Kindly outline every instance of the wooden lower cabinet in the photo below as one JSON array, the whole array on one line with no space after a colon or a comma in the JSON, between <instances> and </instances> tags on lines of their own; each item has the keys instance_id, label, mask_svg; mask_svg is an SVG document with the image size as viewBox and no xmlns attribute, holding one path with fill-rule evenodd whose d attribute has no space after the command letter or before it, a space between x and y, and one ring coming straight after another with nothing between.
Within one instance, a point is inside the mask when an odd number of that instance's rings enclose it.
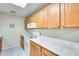
<instances>
[{"instance_id":1,"label":"wooden lower cabinet","mask_svg":"<svg viewBox=\"0 0 79 59\"><path fill-rule=\"evenodd\" d=\"M58 56L56 54L48 50L43 47L32 41L30 41L30 56Z\"/></svg>"},{"instance_id":2,"label":"wooden lower cabinet","mask_svg":"<svg viewBox=\"0 0 79 59\"><path fill-rule=\"evenodd\" d=\"M34 49L35 50L33 45L30 45L30 55L33 56L35 55Z\"/></svg>"},{"instance_id":3,"label":"wooden lower cabinet","mask_svg":"<svg viewBox=\"0 0 79 59\"><path fill-rule=\"evenodd\" d=\"M22 48L24 49L24 38L21 34L21 38L20 43Z\"/></svg>"},{"instance_id":4,"label":"wooden lower cabinet","mask_svg":"<svg viewBox=\"0 0 79 59\"><path fill-rule=\"evenodd\" d=\"M35 56L41 56L41 50L35 49Z\"/></svg>"},{"instance_id":5,"label":"wooden lower cabinet","mask_svg":"<svg viewBox=\"0 0 79 59\"><path fill-rule=\"evenodd\" d=\"M56 54L44 48L42 48L42 56L56 56Z\"/></svg>"},{"instance_id":6,"label":"wooden lower cabinet","mask_svg":"<svg viewBox=\"0 0 79 59\"><path fill-rule=\"evenodd\" d=\"M32 41L30 41L30 56L41 56L41 46L37 44Z\"/></svg>"}]
</instances>

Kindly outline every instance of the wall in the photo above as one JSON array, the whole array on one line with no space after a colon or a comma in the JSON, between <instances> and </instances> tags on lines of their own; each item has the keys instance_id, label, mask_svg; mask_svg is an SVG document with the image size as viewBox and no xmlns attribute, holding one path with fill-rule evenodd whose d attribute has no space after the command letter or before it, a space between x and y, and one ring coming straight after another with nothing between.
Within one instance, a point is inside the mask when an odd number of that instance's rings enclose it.
<instances>
[{"instance_id":1,"label":"wall","mask_svg":"<svg viewBox=\"0 0 79 59\"><path fill-rule=\"evenodd\" d=\"M29 30L30 34L32 32L41 32L41 34L45 36L52 37L64 40L73 41L74 42L78 42L79 44L79 29L77 28L67 28L63 29L33 29Z\"/></svg>"},{"instance_id":2,"label":"wall","mask_svg":"<svg viewBox=\"0 0 79 59\"><path fill-rule=\"evenodd\" d=\"M22 17L15 16L11 15L3 14L0 13L0 34L2 35L3 41L2 40L3 45L3 49L5 49L19 46L20 44L20 34L24 32L25 34L24 25L24 18ZM15 24L15 27L14 28L10 28L10 24L12 24L10 23Z\"/></svg>"}]
</instances>

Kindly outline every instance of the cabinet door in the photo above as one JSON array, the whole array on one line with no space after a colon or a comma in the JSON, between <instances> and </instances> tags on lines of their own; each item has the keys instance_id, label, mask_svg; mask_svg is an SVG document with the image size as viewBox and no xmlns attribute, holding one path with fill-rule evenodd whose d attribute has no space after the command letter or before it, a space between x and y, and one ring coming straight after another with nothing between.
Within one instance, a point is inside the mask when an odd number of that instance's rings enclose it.
<instances>
[{"instance_id":1,"label":"cabinet door","mask_svg":"<svg viewBox=\"0 0 79 59\"><path fill-rule=\"evenodd\" d=\"M58 56L56 54L46 49L32 41L30 41L30 55L33 56Z\"/></svg>"},{"instance_id":2,"label":"cabinet door","mask_svg":"<svg viewBox=\"0 0 79 59\"><path fill-rule=\"evenodd\" d=\"M30 24L29 18L26 18L25 20L25 24L26 26L29 22Z\"/></svg>"},{"instance_id":3,"label":"cabinet door","mask_svg":"<svg viewBox=\"0 0 79 59\"><path fill-rule=\"evenodd\" d=\"M32 20L33 18L32 22L36 23L36 27L38 28L42 28L42 21L40 17L40 15L41 14L37 13L35 15L34 13Z\"/></svg>"},{"instance_id":4,"label":"cabinet door","mask_svg":"<svg viewBox=\"0 0 79 59\"><path fill-rule=\"evenodd\" d=\"M42 25L42 20L40 12L39 12L36 14L37 16L36 20L37 18L37 24L38 28L43 28Z\"/></svg>"},{"instance_id":5,"label":"cabinet door","mask_svg":"<svg viewBox=\"0 0 79 59\"><path fill-rule=\"evenodd\" d=\"M65 4L65 8L64 12L65 10L64 14L65 12L64 17L64 27L79 27L79 4L75 3L77 4L73 3L69 3L71 4Z\"/></svg>"},{"instance_id":6,"label":"cabinet door","mask_svg":"<svg viewBox=\"0 0 79 59\"><path fill-rule=\"evenodd\" d=\"M35 50L34 46L30 44L30 56L35 56Z\"/></svg>"},{"instance_id":7,"label":"cabinet door","mask_svg":"<svg viewBox=\"0 0 79 59\"><path fill-rule=\"evenodd\" d=\"M59 28L60 26L60 5L58 4L51 4L49 7L49 28Z\"/></svg>"},{"instance_id":8,"label":"cabinet door","mask_svg":"<svg viewBox=\"0 0 79 59\"><path fill-rule=\"evenodd\" d=\"M56 54L44 48L42 48L42 56L56 56Z\"/></svg>"},{"instance_id":9,"label":"cabinet door","mask_svg":"<svg viewBox=\"0 0 79 59\"><path fill-rule=\"evenodd\" d=\"M25 28L27 28L27 23L28 25L29 21L27 17L24 21Z\"/></svg>"},{"instance_id":10,"label":"cabinet door","mask_svg":"<svg viewBox=\"0 0 79 59\"><path fill-rule=\"evenodd\" d=\"M26 18L24 22L25 24L25 28L27 28L27 24L32 23L32 21L31 17L27 17L29 18Z\"/></svg>"},{"instance_id":11,"label":"cabinet door","mask_svg":"<svg viewBox=\"0 0 79 59\"><path fill-rule=\"evenodd\" d=\"M32 41L30 41L30 55L33 56L41 56L41 46Z\"/></svg>"},{"instance_id":12,"label":"cabinet door","mask_svg":"<svg viewBox=\"0 0 79 59\"><path fill-rule=\"evenodd\" d=\"M24 38L25 37L21 36L21 39L20 43L22 48L24 49Z\"/></svg>"},{"instance_id":13,"label":"cabinet door","mask_svg":"<svg viewBox=\"0 0 79 59\"><path fill-rule=\"evenodd\" d=\"M48 8L44 8L44 9L40 11L40 16L42 20L42 28L48 28Z\"/></svg>"}]
</instances>

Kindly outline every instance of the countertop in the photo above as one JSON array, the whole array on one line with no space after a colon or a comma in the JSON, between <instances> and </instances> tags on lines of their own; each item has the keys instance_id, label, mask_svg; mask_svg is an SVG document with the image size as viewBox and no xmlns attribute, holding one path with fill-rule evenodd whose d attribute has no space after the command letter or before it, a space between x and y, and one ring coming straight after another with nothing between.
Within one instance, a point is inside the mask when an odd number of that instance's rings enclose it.
<instances>
[{"instance_id":1,"label":"countertop","mask_svg":"<svg viewBox=\"0 0 79 59\"><path fill-rule=\"evenodd\" d=\"M62 39L52 38L44 36L39 36L39 37L31 39L32 41L36 43L49 50L55 53L60 56L79 56L79 43L74 42L70 41L67 41Z\"/></svg>"}]
</instances>

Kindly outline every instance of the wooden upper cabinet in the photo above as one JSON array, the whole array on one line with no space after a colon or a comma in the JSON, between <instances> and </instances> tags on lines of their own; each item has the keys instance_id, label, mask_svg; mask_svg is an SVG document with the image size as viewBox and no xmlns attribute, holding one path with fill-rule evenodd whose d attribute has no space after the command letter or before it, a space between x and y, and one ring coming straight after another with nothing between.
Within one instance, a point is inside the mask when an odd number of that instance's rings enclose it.
<instances>
[{"instance_id":1,"label":"wooden upper cabinet","mask_svg":"<svg viewBox=\"0 0 79 59\"><path fill-rule=\"evenodd\" d=\"M59 4L55 3L57 4L52 4L46 7L38 12L34 14L30 17L26 18L25 22L25 26L27 26L27 24L34 22L36 23L37 28L57 28L61 27L68 28L72 28L79 27L79 4L77 3L68 3L64 4L64 3Z\"/></svg>"},{"instance_id":2,"label":"wooden upper cabinet","mask_svg":"<svg viewBox=\"0 0 79 59\"><path fill-rule=\"evenodd\" d=\"M29 24L31 21L29 17L25 19L25 25Z\"/></svg>"},{"instance_id":3,"label":"wooden upper cabinet","mask_svg":"<svg viewBox=\"0 0 79 59\"><path fill-rule=\"evenodd\" d=\"M39 11L37 14L37 24L38 28L44 28L42 26L42 22L41 13Z\"/></svg>"},{"instance_id":4,"label":"wooden upper cabinet","mask_svg":"<svg viewBox=\"0 0 79 59\"><path fill-rule=\"evenodd\" d=\"M26 18L25 22L25 26L28 26L26 25L33 22L37 24L36 25L37 27L35 28L57 28L61 27L68 28L72 28L79 27L79 4L75 3L69 3L63 4L65 3L61 4L63 3L59 4L55 3L57 4L52 4L46 7L38 12L27 18Z\"/></svg>"},{"instance_id":5,"label":"wooden upper cabinet","mask_svg":"<svg viewBox=\"0 0 79 59\"><path fill-rule=\"evenodd\" d=\"M69 28L74 27L79 27L79 4L75 3L77 4L71 3L69 4L65 4L64 7L64 27L71 27Z\"/></svg>"},{"instance_id":6,"label":"wooden upper cabinet","mask_svg":"<svg viewBox=\"0 0 79 59\"><path fill-rule=\"evenodd\" d=\"M60 13L60 9L59 4L51 4L50 6L46 7L38 12L34 14L30 17L29 16L25 22L27 24L32 22L36 23L37 28L59 28L60 24L60 20L59 22L60 18L60 14L58 13Z\"/></svg>"},{"instance_id":7,"label":"wooden upper cabinet","mask_svg":"<svg viewBox=\"0 0 79 59\"><path fill-rule=\"evenodd\" d=\"M49 28L59 28L60 26L60 5L58 4L52 4L48 7L49 9L49 13L48 11L49 15Z\"/></svg>"},{"instance_id":8,"label":"wooden upper cabinet","mask_svg":"<svg viewBox=\"0 0 79 59\"><path fill-rule=\"evenodd\" d=\"M36 27L38 28L42 28L42 20L40 14L41 13L36 13L35 15L34 13L32 20L33 18L32 22L36 23Z\"/></svg>"},{"instance_id":9,"label":"wooden upper cabinet","mask_svg":"<svg viewBox=\"0 0 79 59\"><path fill-rule=\"evenodd\" d=\"M32 23L32 19L33 18L29 17L27 18L26 18L24 22L25 28L27 28L27 24Z\"/></svg>"},{"instance_id":10,"label":"wooden upper cabinet","mask_svg":"<svg viewBox=\"0 0 79 59\"><path fill-rule=\"evenodd\" d=\"M40 15L42 22L42 28L48 28L48 8L45 8L40 11Z\"/></svg>"},{"instance_id":11,"label":"wooden upper cabinet","mask_svg":"<svg viewBox=\"0 0 79 59\"><path fill-rule=\"evenodd\" d=\"M35 22L38 29L39 28L48 28L48 14L47 14L48 12L47 8L45 8L43 9L35 14L34 13L32 20L33 18L33 22Z\"/></svg>"},{"instance_id":12,"label":"wooden upper cabinet","mask_svg":"<svg viewBox=\"0 0 79 59\"><path fill-rule=\"evenodd\" d=\"M27 17L24 21L25 29L28 23L27 19L28 21L28 19Z\"/></svg>"}]
</instances>

